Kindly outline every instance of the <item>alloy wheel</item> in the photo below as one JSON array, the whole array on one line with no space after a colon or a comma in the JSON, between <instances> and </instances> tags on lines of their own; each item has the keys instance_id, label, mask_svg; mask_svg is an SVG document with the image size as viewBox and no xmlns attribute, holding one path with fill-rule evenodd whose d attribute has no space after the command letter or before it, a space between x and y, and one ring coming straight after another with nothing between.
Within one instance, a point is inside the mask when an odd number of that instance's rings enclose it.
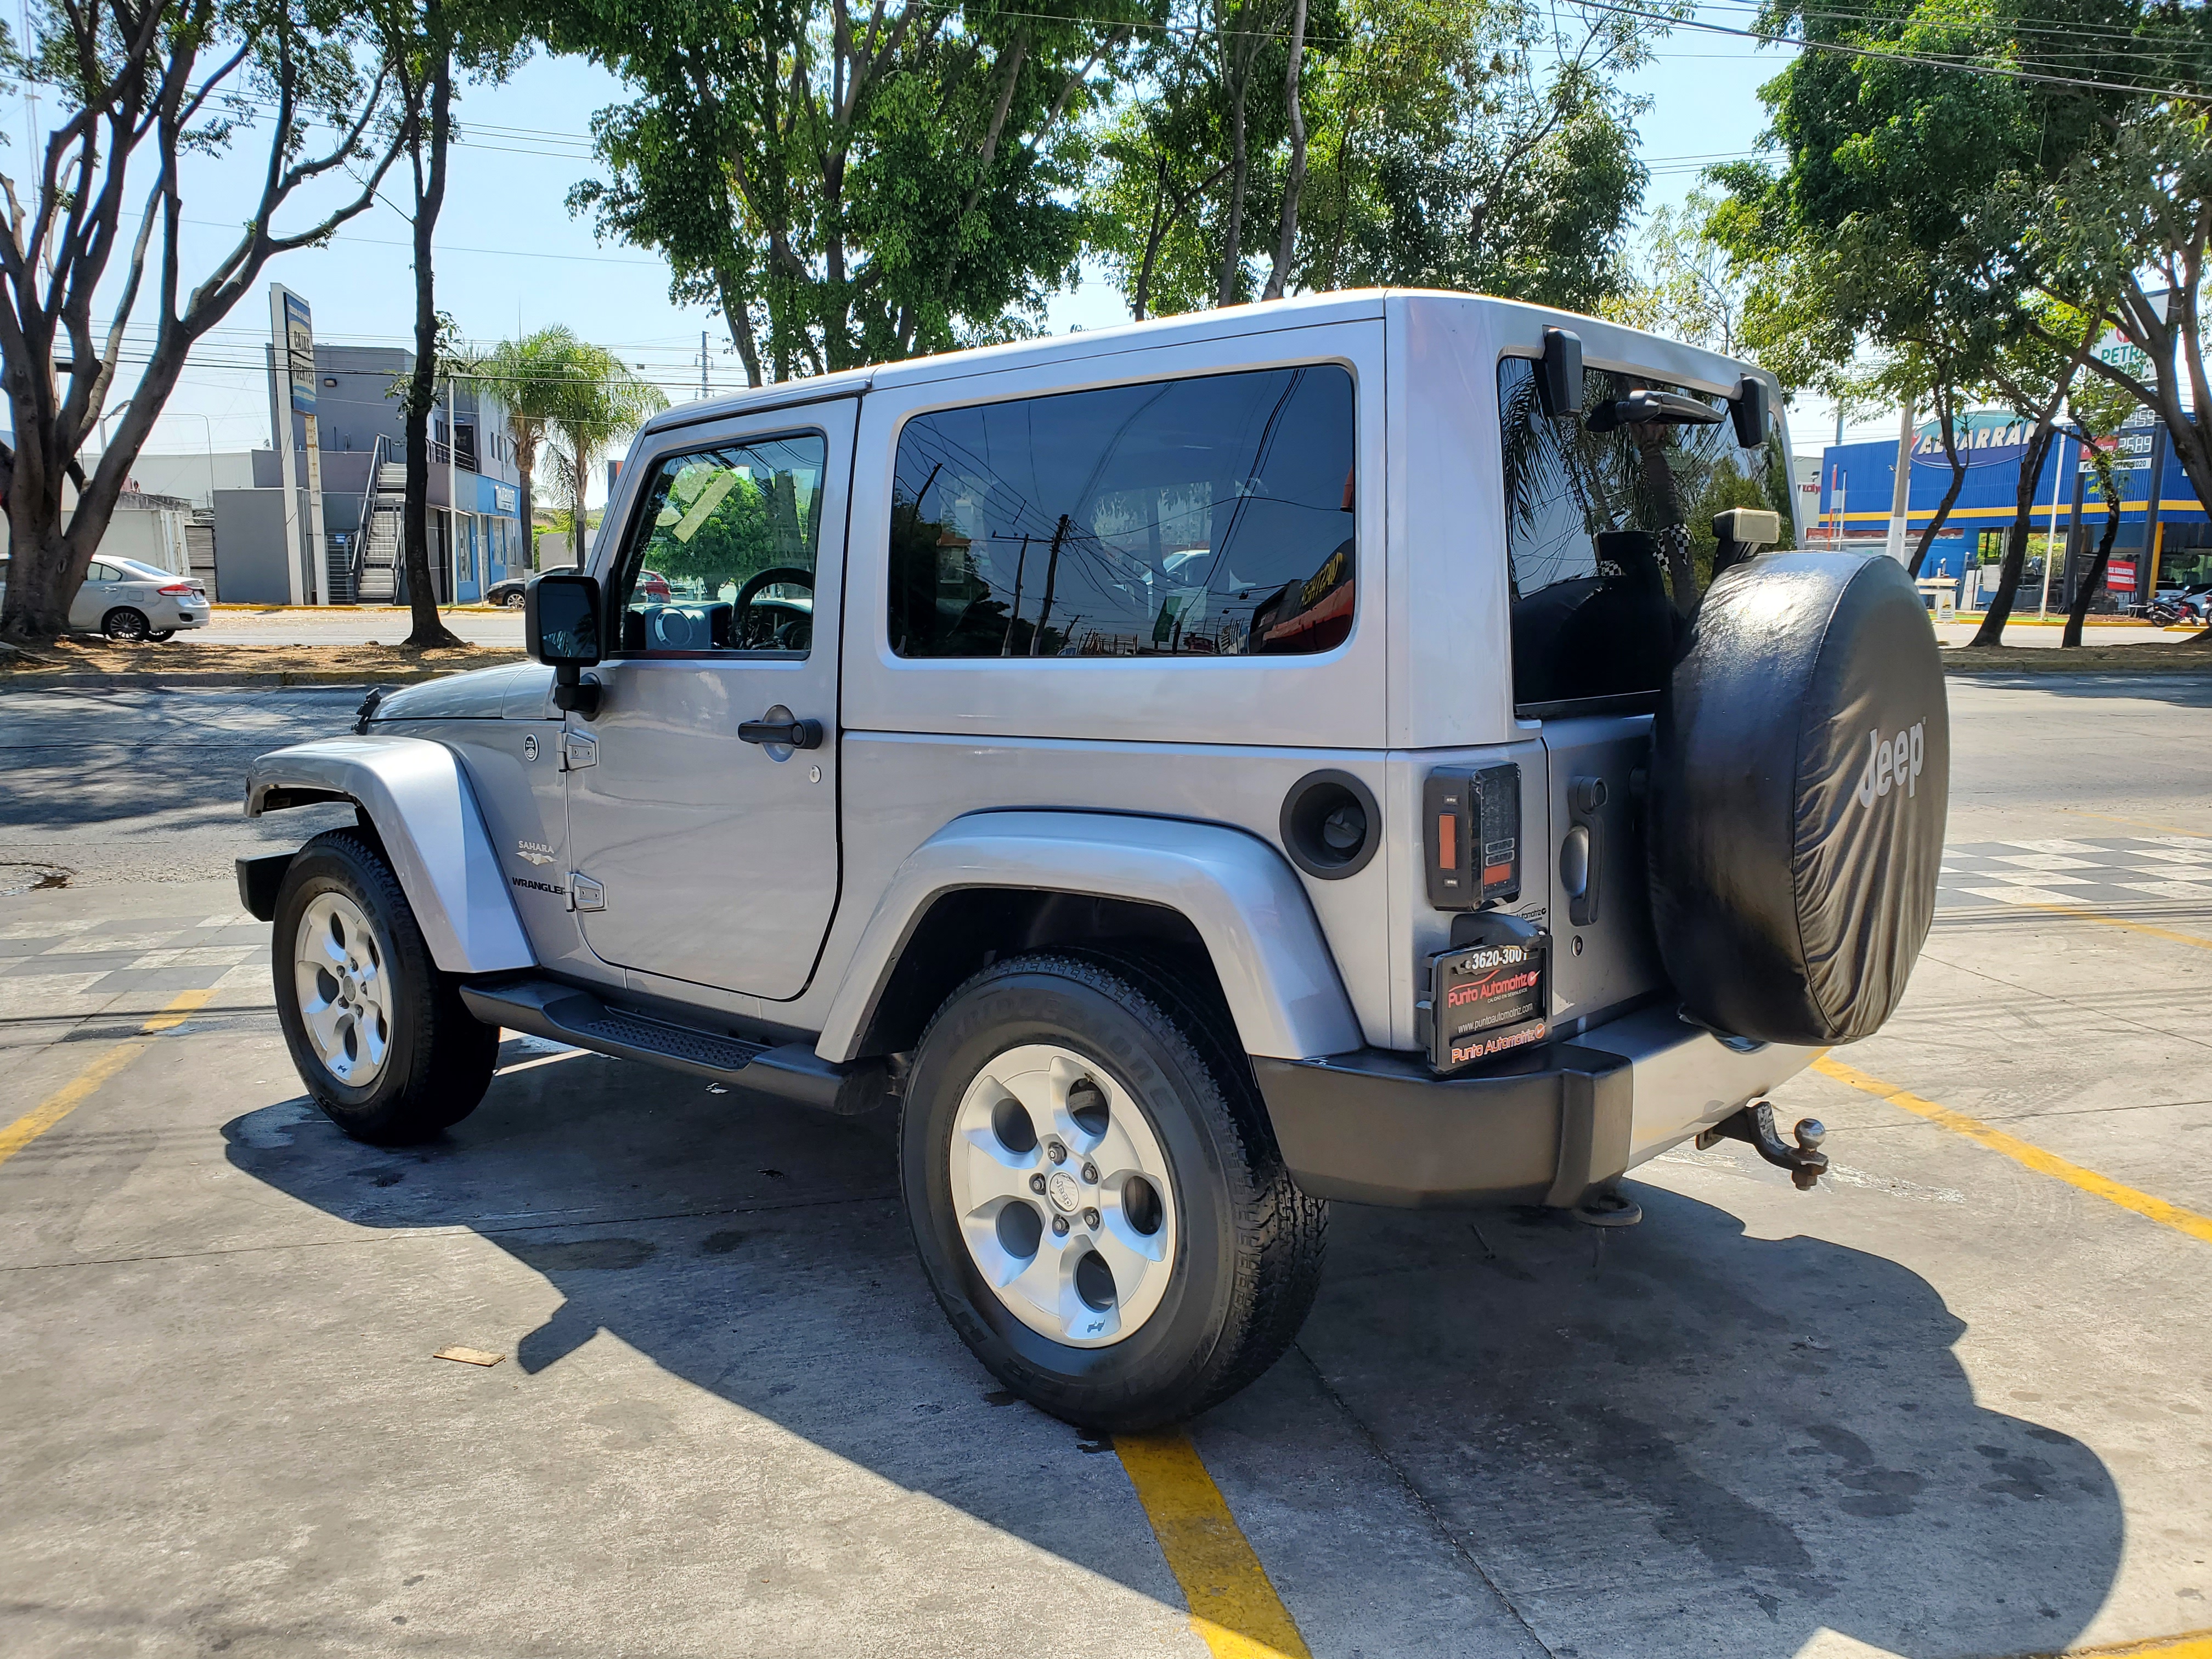
<instances>
[{"instance_id":1,"label":"alloy wheel","mask_svg":"<svg viewBox=\"0 0 2212 1659\"><path fill-rule=\"evenodd\" d=\"M1109 1070L1072 1049L1054 1044L1029 1044L1000 1054L969 1084L955 1115L951 1142L951 1190L963 1241L977 1270L1006 1308L1030 1328L1054 1341L1079 1347L1105 1347L1134 1334L1159 1307L1176 1265L1177 1218L1170 1173L1158 1136L1134 1096Z\"/></svg>"},{"instance_id":2,"label":"alloy wheel","mask_svg":"<svg viewBox=\"0 0 2212 1659\"><path fill-rule=\"evenodd\" d=\"M392 1038L394 997L386 946L358 905L343 892L327 891L314 896L302 912L295 940L295 986L302 1025L320 1063L342 1084L362 1089L374 1083L386 1062Z\"/></svg>"}]
</instances>

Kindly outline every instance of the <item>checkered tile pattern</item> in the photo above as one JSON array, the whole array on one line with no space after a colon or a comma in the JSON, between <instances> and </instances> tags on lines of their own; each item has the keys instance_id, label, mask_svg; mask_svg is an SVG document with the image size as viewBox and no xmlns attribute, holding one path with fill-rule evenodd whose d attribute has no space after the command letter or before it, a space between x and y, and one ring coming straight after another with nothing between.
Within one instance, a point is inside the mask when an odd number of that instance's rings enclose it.
<instances>
[{"instance_id":1,"label":"checkered tile pattern","mask_svg":"<svg viewBox=\"0 0 2212 1659\"><path fill-rule=\"evenodd\" d=\"M268 927L239 911L214 915L161 916L102 921L0 917L0 1018L65 1014L128 994L132 1006L155 1006L185 991L248 987L265 996L268 981Z\"/></svg>"},{"instance_id":2,"label":"checkered tile pattern","mask_svg":"<svg viewBox=\"0 0 2212 1659\"><path fill-rule=\"evenodd\" d=\"M1965 909L2044 905L2077 907L2105 912L2212 907L2212 839L2177 835L1963 843L1946 847L1939 884L1938 908Z\"/></svg>"}]
</instances>

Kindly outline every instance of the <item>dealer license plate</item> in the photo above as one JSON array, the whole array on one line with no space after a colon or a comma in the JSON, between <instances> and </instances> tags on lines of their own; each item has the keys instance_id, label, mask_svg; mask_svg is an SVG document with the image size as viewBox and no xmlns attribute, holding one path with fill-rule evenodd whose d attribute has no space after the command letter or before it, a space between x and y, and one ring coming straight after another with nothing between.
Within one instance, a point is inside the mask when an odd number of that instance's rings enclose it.
<instances>
[{"instance_id":1,"label":"dealer license plate","mask_svg":"<svg viewBox=\"0 0 2212 1659\"><path fill-rule=\"evenodd\" d=\"M1472 945L1434 955L1431 959L1432 1028L1431 1063L1438 1072L1455 1070L1516 1048L1540 1042L1545 1035L1545 980L1549 944L1547 936L1528 940Z\"/></svg>"}]
</instances>

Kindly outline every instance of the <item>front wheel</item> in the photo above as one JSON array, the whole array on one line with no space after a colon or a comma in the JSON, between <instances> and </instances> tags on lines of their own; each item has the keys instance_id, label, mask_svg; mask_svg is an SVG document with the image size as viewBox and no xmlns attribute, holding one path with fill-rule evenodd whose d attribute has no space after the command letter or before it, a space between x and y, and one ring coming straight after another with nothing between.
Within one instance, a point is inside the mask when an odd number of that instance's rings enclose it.
<instances>
[{"instance_id":1,"label":"front wheel","mask_svg":"<svg viewBox=\"0 0 2212 1659\"><path fill-rule=\"evenodd\" d=\"M1049 1413L1096 1431L1134 1431L1190 1417L1237 1392L1271 1366L1294 1339L1318 1286L1325 1243L1327 1206L1300 1193L1283 1167L1247 1064L1223 1018L1167 972L1144 963L1053 953L1011 958L975 975L940 1009L921 1042L901 1116L902 1181L919 1254L941 1304L970 1350L1011 1389Z\"/></svg>"},{"instance_id":2,"label":"front wheel","mask_svg":"<svg viewBox=\"0 0 2212 1659\"><path fill-rule=\"evenodd\" d=\"M465 1118L477 1106L488 1085L496 1057L498 1031L470 1015L450 977L438 971L398 880L376 846L356 831L339 830L316 836L293 858L278 891L272 939L275 999L281 1025L299 1075L322 1109L348 1135L375 1145L401 1145L426 1139Z\"/></svg>"}]
</instances>

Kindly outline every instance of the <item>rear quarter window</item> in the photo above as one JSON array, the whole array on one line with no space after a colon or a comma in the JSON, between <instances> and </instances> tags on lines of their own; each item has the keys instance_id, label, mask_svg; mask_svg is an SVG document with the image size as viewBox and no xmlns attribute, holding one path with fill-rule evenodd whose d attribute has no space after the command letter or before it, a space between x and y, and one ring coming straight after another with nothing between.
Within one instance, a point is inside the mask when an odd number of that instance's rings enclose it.
<instances>
[{"instance_id":1,"label":"rear quarter window","mask_svg":"<svg viewBox=\"0 0 2212 1659\"><path fill-rule=\"evenodd\" d=\"M1072 392L923 414L907 422L898 441L890 538L889 641L906 658L1238 657L1319 653L1343 643L1352 629L1357 589L1352 376L1342 366L1328 364L1221 374Z\"/></svg>"}]
</instances>

